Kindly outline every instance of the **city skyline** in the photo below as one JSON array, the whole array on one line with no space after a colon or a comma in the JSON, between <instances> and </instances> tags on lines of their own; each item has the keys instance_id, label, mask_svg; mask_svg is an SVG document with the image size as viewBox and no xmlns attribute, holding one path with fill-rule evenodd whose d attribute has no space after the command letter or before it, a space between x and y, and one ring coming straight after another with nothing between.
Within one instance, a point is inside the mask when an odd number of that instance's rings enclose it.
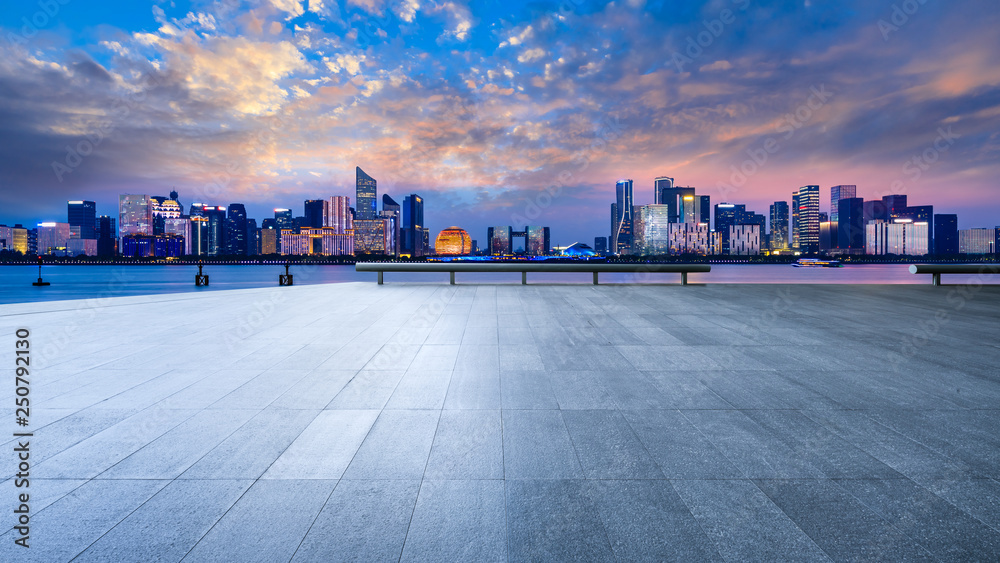
<instances>
[{"instance_id":1,"label":"city skyline","mask_svg":"<svg viewBox=\"0 0 1000 563\"><path fill-rule=\"evenodd\" d=\"M624 175L635 180L635 205L654 203L653 178L676 177L716 201L737 201L762 214L801 185L854 185L872 198L896 192L934 203L959 216L960 228L994 227L1000 212L995 190L1000 71L992 54L1000 49L994 30L999 17L988 2L920 3L913 13L894 14L892 2L774 7L735 1L670 6L642 2L482 5L358 2L332 7L313 2L262 0L235 8L231 3L164 6L109 4L94 10L72 2L47 15L32 4L0 15L0 83L9 94L0 108L6 128L0 159L0 222L29 224L59 216L65 201L86 198L101 204L122 193L186 193L186 203L245 204L248 217L267 217L271 208L351 192L353 169L358 163L394 198L417 192L428 202L428 228L434 233L456 224L476 234L495 224L525 223L551 225L558 242L589 241L607 231L607 186Z\"/></svg>"}]
</instances>

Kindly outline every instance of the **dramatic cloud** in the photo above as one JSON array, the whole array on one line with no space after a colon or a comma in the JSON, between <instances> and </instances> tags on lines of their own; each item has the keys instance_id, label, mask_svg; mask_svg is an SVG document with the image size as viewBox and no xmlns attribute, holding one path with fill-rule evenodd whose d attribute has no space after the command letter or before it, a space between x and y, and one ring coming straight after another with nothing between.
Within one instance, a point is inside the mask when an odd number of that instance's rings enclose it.
<instances>
[{"instance_id":1,"label":"dramatic cloud","mask_svg":"<svg viewBox=\"0 0 1000 563\"><path fill-rule=\"evenodd\" d=\"M701 3L625 2L597 4L573 0L549 7L410 0L259 0L248 7L224 1L193 11L154 7L147 22L73 33L94 24L69 20L26 38L17 12L4 19L0 49L0 193L1 223L60 218L67 198L92 198L109 214L118 192L164 193L175 187L186 201L246 202L252 217L263 218L274 207L301 207L301 200L353 193L353 166L360 165L379 180L379 191L399 197L415 191L425 196L431 229L460 224L481 239L487 226L525 221L552 226L555 243L606 235L614 182L623 176L635 179L637 204L652 202L652 178L665 173L719 201L737 201L760 211L804 184L855 184L866 199L897 191L943 212L958 212L963 227L1000 225L995 179L1000 173L1000 36L1000 16L990 2L925 3L902 23L889 2L766 6L740 0ZM760 152L770 138L778 150Z\"/></svg>"}]
</instances>

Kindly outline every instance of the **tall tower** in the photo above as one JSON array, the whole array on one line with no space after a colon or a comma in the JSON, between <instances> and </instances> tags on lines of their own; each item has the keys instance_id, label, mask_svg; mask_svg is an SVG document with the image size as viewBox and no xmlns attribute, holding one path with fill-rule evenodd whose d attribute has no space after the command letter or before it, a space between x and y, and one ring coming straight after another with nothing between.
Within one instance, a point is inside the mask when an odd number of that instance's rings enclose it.
<instances>
[{"instance_id":1,"label":"tall tower","mask_svg":"<svg viewBox=\"0 0 1000 563\"><path fill-rule=\"evenodd\" d=\"M244 205L239 203L233 203L228 206L228 216L226 220L225 231L225 254L232 255L248 255L247 221L248 222L246 210Z\"/></svg>"},{"instance_id":2,"label":"tall tower","mask_svg":"<svg viewBox=\"0 0 1000 563\"><path fill-rule=\"evenodd\" d=\"M634 224L633 209L634 204L633 195L633 181L630 179L623 179L616 182L616 195L617 213L615 233L615 238L617 246L614 250L617 254L628 254L631 252L633 240L633 228Z\"/></svg>"},{"instance_id":3,"label":"tall tower","mask_svg":"<svg viewBox=\"0 0 1000 563\"><path fill-rule=\"evenodd\" d=\"M856 198L856 185L838 185L830 188L830 212L829 219L831 223L838 223L839 211L838 204L841 199Z\"/></svg>"},{"instance_id":4,"label":"tall tower","mask_svg":"<svg viewBox=\"0 0 1000 563\"><path fill-rule=\"evenodd\" d=\"M808 185L800 188L793 196L793 200L797 200L796 210L792 211L797 214L797 226L796 231L798 242L798 248L803 252L819 253L820 245L820 189L818 185Z\"/></svg>"},{"instance_id":5,"label":"tall tower","mask_svg":"<svg viewBox=\"0 0 1000 563\"><path fill-rule=\"evenodd\" d=\"M68 201L68 209L67 216L71 231L71 235L81 239L97 239L96 222L96 203L92 201Z\"/></svg>"},{"instance_id":6,"label":"tall tower","mask_svg":"<svg viewBox=\"0 0 1000 563\"><path fill-rule=\"evenodd\" d=\"M663 190L666 189L673 188L674 184L674 178L662 176L654 179L654 204L663 204L667 203L664 199L664 194Z\"/></svg>"},{"instance_id":7,"label":"tall tower","mask_svg":"<svg viewBox=\"0 0 1000 563\"><path fill-rule=\"evenodd\" d=\"M424 208L422 197L416 194L411 194L404 197L402 212L401 252L416 256L422 256L428 251L425 243Z\"/></svg>"},{"instance_id":8,"label":"tall tower","mask_svg":"<svg viewBox=\"0 0 1000 563\"><path fill-rule=\"evenodd\" d=\"M324 220L325 200L304 200L304 215L306 222L306 226L314 228L318 228L324 226Z\"/></svg>"},{"instance_id":9,"label":"tall tower","mask_svg":"<svg viewBox=\"0 0 1000 563\"><path fill-rule=\"evenodd\" d=\"M356 219L369 220L378 218L377 207L377 184L376 180L364 172L360 167L356 167Z\"/></svg>"},{"instance_id":10,"label":"tall tower","mask_svg":"<svg viewBox=\"0 0 1000 563\"><path fill-rule=\"evenodd\" d=\"M323 222L322 226L335 228L335 234L346 234L348 230L353 230L352 216L350 206L350 198L347 196L331 196L324 204Z\"/></svg>"},{"instance_id":11,"label":"tall tower","mask_svg":"<svg viewBox=\"0 0 1000 563\"><path fill-rule=\"evenodd\" d=\"M782 201L776 201L770 207L770 223L771 227L770 246L770 250L787 250L789 246L789 206L788 202Z\"/></svg>"}]
</instances>

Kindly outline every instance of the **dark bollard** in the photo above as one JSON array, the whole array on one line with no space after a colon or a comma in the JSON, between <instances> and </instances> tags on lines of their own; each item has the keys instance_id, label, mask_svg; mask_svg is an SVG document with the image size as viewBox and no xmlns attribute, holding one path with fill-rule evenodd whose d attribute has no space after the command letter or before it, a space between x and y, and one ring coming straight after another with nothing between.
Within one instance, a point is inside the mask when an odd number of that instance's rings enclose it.
<instances>
[{"instance_id":1,"label":"dark bollard","mask_svg":"<svg viewBox=\"0 0 1000 563\"><path fill-rule=\"evenodd\" d=\"M209 276L202 273L203 264L200 262L198 266L198 273L195 277L195 283L196 287L207 286L209 285Z\"/></svg>"},{"instance_id":2,"label":"dark bollard","mask_svg":"<svg viewBox=\"0 0 1000 563\"><path fill-rule=\"evenodd\" d=\"M32 285L38 287L47 286L51 283L43 281L41 274L41 269L43 261L42 257L39 254L38 259L38 277L37 281L32 283Z\"/></svg>"},{"instance_id":3,"label":"dark bollard","mask_svg":"<svg viewBox=\"0 0 1000 563\"><path fill-rule=\"evenodd\" d=\"M279 286L289 286L293 285L293 275L290 274L289 271L290 264L286 262L285 267L285 274L283 275L279 274Z\"/></svg>"}]
</instances>

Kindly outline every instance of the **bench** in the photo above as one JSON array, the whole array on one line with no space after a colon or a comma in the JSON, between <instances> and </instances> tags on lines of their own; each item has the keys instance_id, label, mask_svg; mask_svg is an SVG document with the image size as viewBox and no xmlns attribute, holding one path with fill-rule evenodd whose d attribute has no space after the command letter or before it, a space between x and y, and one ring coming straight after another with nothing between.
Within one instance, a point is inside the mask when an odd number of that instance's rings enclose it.
<instances>
[{"instance_id":1,"label":"bench","mask_svg":"<svg viewBox=\"0 0 1000 563\"><path fill-rule=\"evenodd\" d=\"M916 264L908 266L911 274L932 274L932 284L935 286L941 286L941 274L996 274L1000 273L1000 265L996 264Z\"/></svg>"},{"instance_id":2,"label":"bench","mask_svg":"<svg viewBox=\"0 0 1000 563\"><path fill-rule=\"evenodd\" d=\"M521 272L521 283L527 285L527 273L593 273L593 285L599 284L598 273L681 273L681 285L688 285L688 273L709 273L712 267L707 264L636 264L623 263L619 264L597 263L483 262L422 262L418 263L360 262L355 264L357 272L378 272L378 284L383 284L383 273L388 272L446 272L450 274L450 284L454 285L456 272L485 272L489 273L506 272L512 273Z\"/></svg>"}]
</instances>

